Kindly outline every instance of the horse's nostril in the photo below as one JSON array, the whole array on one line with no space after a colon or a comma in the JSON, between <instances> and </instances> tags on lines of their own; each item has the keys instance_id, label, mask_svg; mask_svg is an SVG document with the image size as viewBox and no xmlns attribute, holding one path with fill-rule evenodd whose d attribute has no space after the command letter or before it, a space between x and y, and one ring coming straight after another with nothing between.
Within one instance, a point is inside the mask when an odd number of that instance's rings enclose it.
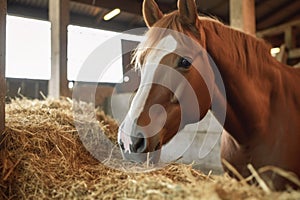
<instances>
[{"instance_id":1,"label":"horse's nostril","mask_svg":"<svg viewBox=\"0 0 300 200\"><path fill-rule=\"evenodd\" d=\"M138 138L136 145L136 149L137 147L136 151L139 152L143 152L144 148L145 150L145 144L144 146L145 142L144 143L145 139L143 138Z\"/></svg>"},{"instance_id":2,"label":"horse's nostril","mask_svg":"<svg viewBox=\"0 0 300 200\"><path fill-rule=\"evenodd\" d=\"M139 153L141 153L145 151L147 146L146 143L147 141L143 134L140 132L136 134L138 135L136 136L131 136L132 140L131 150L134 152Z\"/></svg>"},{"instance_id":3,"label":"horse's nostril","mask_svg":"<svg viewBox=\"0 0 300 200\"><path fill-rule=\"evenodd\" d=\"M120 148L123 150L125 150L124 144L120 139L119 144Z\"/></svg>"}]
</instances>

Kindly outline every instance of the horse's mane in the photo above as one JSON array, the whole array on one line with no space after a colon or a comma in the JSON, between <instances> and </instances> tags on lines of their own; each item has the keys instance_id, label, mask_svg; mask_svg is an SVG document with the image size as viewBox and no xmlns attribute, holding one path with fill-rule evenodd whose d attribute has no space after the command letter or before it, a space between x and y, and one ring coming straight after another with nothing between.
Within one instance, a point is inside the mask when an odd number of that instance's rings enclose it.
<instances>
[{"instance_id":1,"label":"horse's mane","mask_svg":"<svg viewBox=\"0 0 300 200\"><path fill-rule=\"evenodd\" d=\"M220 41L227 41L222 43L223 48L227 48L229 53L226 56L234 63L239 63L239 67L247 71L249 75L258 73L262 72L264 67L268 65L267 63L273 63L275 59L274 59L270 53L271 45L267 44L263 39L257 38L254 36L225 25L218 21L205 17L200 18L206 33L209 34L209 30L214 32L220 39ZM265 63L265 66L261 66L260 67L261 63ZM269 64L271 66L277 67L275 65ZM209 52L209 47L207 47L207 48Z\"/></svg>"},{"instance_id":2,"label":"horse's mane","mask_svg":"<svg viewBox=\"0 0 300 200\"><path fill-rule=\"evenodd\" d=\"M225 25L216 19L211 17L199 16L199 23L195 26L202 26L206 34L213 31L221 40L219 41L227 41L226 43L232 46L228 46L228 51L231 51L230 55L226 55L231 57L231 61L237 63L250 74L261 69L261 66L254 66L260 63L265 63L270 61L270 59L274 59L270 53L270 46L265 43L262 39L259 39L253 36L237 30ZM197 39L201 39L201 35L196 27L182 24L178 11L173 11L162 18L154 24L154 27L165 28L166 30L170 29L174 31L183 33ZM144 58L149 50L149 48L154 47L165 35L164 31L156 31L150 28L146 35L147 39L140 44L135 52L133 56L133 62L135 63L135 67L138 68L143 65ZM207 44L207 50L210 54L208 45L213 45L215 44ZM257 61L255 65L253 65L253 59L256 59ZM251 67L247 67L250 61L252 60ZM215 45L222 45L216 42Z\"/></svg>"}]
</instances>

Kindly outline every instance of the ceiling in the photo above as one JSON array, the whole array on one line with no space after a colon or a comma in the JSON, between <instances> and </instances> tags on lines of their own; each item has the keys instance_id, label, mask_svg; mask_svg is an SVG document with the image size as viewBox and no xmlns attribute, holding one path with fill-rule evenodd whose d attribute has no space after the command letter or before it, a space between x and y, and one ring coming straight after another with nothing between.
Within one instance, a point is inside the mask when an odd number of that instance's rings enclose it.
<instances>
[{"instance_id":1,"label":"ceiling","mask_svg":"<svg viewBox=\"0 0 300 200\"><path fill-rule=\"evenodd\" d=\"M70 23L72 24L108 30L119 31L123 31L134 28L145 26L141 14L141 10L142 0L72 0L70 4L71 15L70 16ZM300 0L255 0L256 14L256 27L258 31L278 25L282 23L297 19L300 19ZM48 0L7 0L8 4L8 14L48 20ZM199 13L205 14L211 16L215 16L223 22L227 24L229 23L229 0L196 0ZM177 0L156 0L159 6L163 12L169 12L177 8ZM103 16L111 10L118 7L122 10L121 14L109 21L104 21Z\"/></svg>"}]
</instances>

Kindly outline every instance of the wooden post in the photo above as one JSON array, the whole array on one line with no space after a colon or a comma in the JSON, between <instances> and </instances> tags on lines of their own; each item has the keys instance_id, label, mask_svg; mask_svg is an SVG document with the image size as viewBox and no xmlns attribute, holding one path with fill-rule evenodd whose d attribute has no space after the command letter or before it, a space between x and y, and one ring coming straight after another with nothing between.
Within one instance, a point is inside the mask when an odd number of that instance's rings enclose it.
<instances>
[{"instance_id":1,"label":"wooden post","mask_svg":"<svg viewBox=\"0 0 300 200\"><path fill-rule=\"evenodd\" d=\"M49 83L49 96L56 98L63 96L70 96L70 91L68 87L67 72L67 27L69 23L69 0L50 0L49 3L49 19L51 23L51 77Z\"/></svg>"},{"instance_id":2,"label":"wooden post","mask_svg":"<svg viewBox=\"0 0 300 200\"><path fill-rule=\"evenodd\" d=\"M1 0L0 3L0 140L1 142L2 134L5 129L5 103L6 89L5 70L5 62L6 36L6 21L7 5L7 1L5 0Z\"/></svg>"},{"instance_id":3,"label":"wooden post","mask_svg":"<svg viewBox=\"0 0 300 200\"><path fill-rule=\"evenodd\" d=\"M255 35L256 30L255 13L255 0L230 0L230 25L233 27L243 31L250 34Z\"/></svg>"},{"instance_id":4,"label":"wooden post","mask_svg":"<svg viewBox=\"0 0 300 200\"><path fill-rule=\"evenodd\" d=\"M295 48L296 48L296 35L294 31L293 32L293 27L291 26L287 28L284 33L285 33L284 35L285 39L285 43L288 50Z\"/></svg>"},{"instance_id":5,"label":"wooden post","mask_svg":"<svg viewBox=\"0 0 300 200\"><path fill-rule=\"evenodd\" d=\"M286 45L284 44L282 44L280 48L280 52L277 54L275 58L280 62L285 63L283 64L287 64L288 55L286 49Z\"/></svg>"}]
</instances>

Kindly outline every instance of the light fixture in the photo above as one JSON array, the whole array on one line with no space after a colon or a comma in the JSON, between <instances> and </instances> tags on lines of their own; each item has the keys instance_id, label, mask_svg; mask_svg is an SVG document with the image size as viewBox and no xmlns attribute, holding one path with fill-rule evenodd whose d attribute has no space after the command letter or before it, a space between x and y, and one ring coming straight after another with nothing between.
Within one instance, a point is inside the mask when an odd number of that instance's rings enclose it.
<instances>
[{"instance_id":1,"label":"light fixture","mask_svg":"<svg viewBox=\"0 0 300 200\"><path fill-rule=\"evenodd\" d=\"M270 52L272 56L276 56L276 53L277 55L280 51L280 48L278 47L274 47L276 48L271 48Z\"/></svg>"},{"instance_id":2,"label":"light fixture","mask_svg":"<svg viewBox=\"0 0 300 200\"><path fill-rule=\"evenodd\" d=\"M106 21L107 21L111 19L119 14L120 14L121 10L118 8L116 8L114 9L108 13L102 18Z\"/></svg>"}]
</instances>

